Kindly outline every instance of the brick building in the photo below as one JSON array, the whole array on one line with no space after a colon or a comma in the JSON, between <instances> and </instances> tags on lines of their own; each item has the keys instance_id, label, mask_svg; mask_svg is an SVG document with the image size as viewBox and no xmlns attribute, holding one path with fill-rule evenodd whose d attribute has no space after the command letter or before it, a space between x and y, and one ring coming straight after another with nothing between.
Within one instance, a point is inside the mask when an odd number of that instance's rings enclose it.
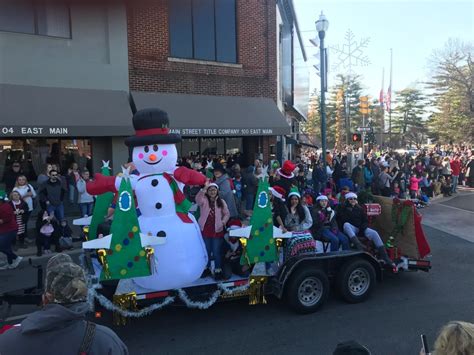
<instances>
[{"instance_id":1,"label":"brick building","mask_svg":"<svg viewBox=\"0 0 474 355\"><path fill-rule=\"evenodd\" d=\"M278 76L277 61L278 44L276 14L277 10L276 3L270 0L172 0L154 1L129 1L127 7L130 89L136 109L155 106L165 109L170 114L171 128L182 134L185 139L180 147L182 156L192 153L230 154L239 151L243 153L246 162L250 162L257 156L267 161L276 158L276 136L290 133L290 127L277 107Z\"/></svg>"}]
</instances>

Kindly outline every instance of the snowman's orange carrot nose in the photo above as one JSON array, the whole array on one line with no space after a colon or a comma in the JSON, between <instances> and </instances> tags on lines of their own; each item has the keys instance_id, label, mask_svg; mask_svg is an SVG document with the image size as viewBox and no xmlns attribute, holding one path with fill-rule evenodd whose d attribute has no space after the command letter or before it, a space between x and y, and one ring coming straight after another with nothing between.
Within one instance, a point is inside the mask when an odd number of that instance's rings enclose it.
<instances>
[{"instance_id":1,"label":"snowman's orange carrot nose","mask_svg":"<svg viewBox=\"0 0 474 355\"><path fill-rule=\"evenodd\" d=\"M155 154L151 154L149 157L150 160L152 161L156 161L157 160L157 156Z\"/></svg>"}]
</instances>

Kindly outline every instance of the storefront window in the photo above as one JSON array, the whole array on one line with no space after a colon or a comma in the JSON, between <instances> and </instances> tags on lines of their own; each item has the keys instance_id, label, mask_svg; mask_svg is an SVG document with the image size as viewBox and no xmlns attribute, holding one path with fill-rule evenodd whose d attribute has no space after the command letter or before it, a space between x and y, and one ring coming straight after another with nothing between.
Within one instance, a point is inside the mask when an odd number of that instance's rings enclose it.
<instances>
[{"instance_id":1,"label":"storefront window","mask_svg":"<svg viewBox=\"0 0 474 355\"><path fill-rule=\"evenodd\" d=\"M91 155L92 155L90 139L13 139L9 140L0 140L0 177L2 182L4 181L5 173L10 170L13 162L19 161L23 172L27 177L29 181L35 181L38 175L43 172L47 163L57 164L62 174L65 174L72 163L74 162L78 163L80 169L92 169Z\"/></svg>"},{"instance_id":2,"label":"storefront window","mask_svg":"<svg viewBox=\"0 0 474 355\"><path fill-rule=\"evenodd\" d=\"M217 138L211 137L207 137L203 138L183 138L182 142L176 146L181 157L187 157L199 155L206 156L215 156L220 155L225 156L242 153L243 149L242 138L238 137L221 137Z\"/></svg>"}]
</instances>

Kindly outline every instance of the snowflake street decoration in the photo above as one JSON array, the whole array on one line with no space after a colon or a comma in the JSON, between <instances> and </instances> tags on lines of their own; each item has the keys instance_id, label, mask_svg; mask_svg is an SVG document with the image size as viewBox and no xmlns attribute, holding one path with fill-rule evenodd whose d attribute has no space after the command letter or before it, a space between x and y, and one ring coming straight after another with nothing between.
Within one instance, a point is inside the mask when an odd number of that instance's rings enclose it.
<instances>
[{"instance_id":1,"label":"snowflake street decoration","mask_svg":"<svg viewBox=\"0 0 474 355\"><path fill-rule=\"evenodd\" d=\"M352 68L358 66L364 67L369 65L370 61L368 57L363 52L367 47L370 41L370 37L363 38L359 40L356 40L355 36L349 28L346 33L344 39L344 43L341 45L331 46L330 49L334 55L335 58L332 66L332 70L335 71L339 70L341 67L347 70L349 75L353 74L352 73Z\"/></svg>"}]
</instances>

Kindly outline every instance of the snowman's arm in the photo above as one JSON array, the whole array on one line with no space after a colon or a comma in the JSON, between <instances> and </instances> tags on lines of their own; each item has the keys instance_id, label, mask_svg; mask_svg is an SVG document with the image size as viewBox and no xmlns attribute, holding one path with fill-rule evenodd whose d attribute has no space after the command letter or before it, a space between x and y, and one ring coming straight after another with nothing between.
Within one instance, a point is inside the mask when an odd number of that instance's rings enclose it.
<instances>
[{"instance_id":1,"label":"snowman's arm","mask_svg":"<svg viewBox=\"0 0 474 355\"><path fill-rule=\"evenodd\" d=\"M179 167L173 172L174 177L177 181L182 183L186 185L204 185L206 182L206 177L202 174L198 172L188 168L184 167Z\"/></svg>"},{"instance_id":2,"label":"snowman's arm","mask_svg":"<svg viewBox=\"0 0 474 355\"><path fill-rule=\"evenodd\" d=\"M86 189L89 194L94 195L100 195L107 192L111 192L116 193L118 190L120 185L121 179L120 177L110 176L106 176L97 172L94 176L94 180L87 182Z\"/></svg>"}]
</instances>

